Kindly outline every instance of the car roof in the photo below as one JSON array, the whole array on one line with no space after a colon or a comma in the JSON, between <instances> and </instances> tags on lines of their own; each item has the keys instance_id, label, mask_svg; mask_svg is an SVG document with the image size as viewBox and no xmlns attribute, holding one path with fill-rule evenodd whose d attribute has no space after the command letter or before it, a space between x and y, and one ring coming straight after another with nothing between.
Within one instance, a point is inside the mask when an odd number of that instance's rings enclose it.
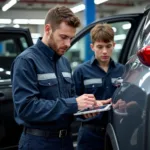
<instances>
[{"instance_id":1,"label":"car roof","mask_svg":"<svg viewBox=\"0 0 150 150\"><path fill-rule=\"evenodd\" d=\"M30 29L26 28L22 28L8 27L0 27L0 32L3 32L10 31L8 32L13 31L17 31L15 32L20 31L28 31Z\"/></svg>"}]
</instances>

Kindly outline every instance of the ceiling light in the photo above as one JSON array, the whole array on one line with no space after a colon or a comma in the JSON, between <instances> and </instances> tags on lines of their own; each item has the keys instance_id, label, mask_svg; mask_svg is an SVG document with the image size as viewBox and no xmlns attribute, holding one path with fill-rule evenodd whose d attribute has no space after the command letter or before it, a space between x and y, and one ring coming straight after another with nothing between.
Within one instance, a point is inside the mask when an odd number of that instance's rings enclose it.
<instances>
[{"instance_id":1,"label":"ceiling light","mask_svg":"<svg viewBox=\"0 0 150 150\"><path fill-rule=\"evenodd\" d=\"M12 73L10 71L6 71L5 74L10 75Z\"/></svg>"},{"instance_id":2,"label":"ceiling light","mask_svg":"<svg viewBox=\"0 0 150 150\"><path fill-rule=\"evenodd\" d=\"M0 19L0 24L11 24L12 20L10 19Z\"/></svg>"},{"instance_id":3,"label":"ceiling light","mask_svg":"<svg viewBox=\"0 0 150 150\"><path fill-rule=\"evenodd\" d=\"M14 19L13 22L13 24L28 24L29 22L29 20L27 19Z\"/></svg>"},{"instance_id":4,"label":"ceiling light","mask_svg":"<svg viewBox=\"0 0 150 150\"><path fill-rule=\"evenodd\" d=\"M13 22L13 24L31 24L40 25L44 25L45 21L44 19L14 19Z\"/></svg>"},{"instance_id":5,"label":"ceiling light","mask_svg":"<svg viewBox=\"0 0 150 150\"><path fill-rule=\"evenodd\" d=\"M5 70L2 68L0 68L0 72L3 72Z\"/></svg>"},{"instance_id":6,"label":"ceiling light","mask_svg":"<svg viewBox=\"0 0 150 150\"><path fill-rule=\"evenodd\" d=\"M44 19L29 19L29 24L33 24L44 25L45 21Z\"/></svg>"},{"instance_id":7,"label":"ceiling light","mask_svg":"<svg viewBox=\"0 0 150 150\"><path fill-rule=\"evenodd\" d=\"M131 28L131 24L129 23L127 24L122 25L122 27L125 31L126 30Z\"/></svg>"},{"instance_id":8,"label":"ceiling light","mask_svg":"<svg viewBox=\"0 0 150 150\"><path fill-rule=\"evenodd\" d=\"M122 48L122 44L116 44L115 46L115 50L120 50Z\"/></svg>"},{"instance_id":9,"label":"ceiling light","mask_svg":"<svg viewBox=\"0 0 150 150\"><path fill-rule=\"evenodd\" d=\"M116 27L112 27L113 31L116 32L117 31Z\"/></svg>"},{"instance_id":10,"label":"ceiling light","mask_svg":"<svg viewBox=\"0 0 150 150\"><path fill-rule=\"evenodd\" d=\"M10 8L17 3L17 0L11 0L9 1L2 7L2 11L6 11Z\"/></svg>"},{"instance_id":11,"label":"ceiling light","mask_svg":"<svg viewBox=\"0 0 150 150\"><path fill-rule=\"evenodd\" d=\"M97 5L105 2L109 0L94 0L94 3Z\"/></svg>"},{"instance_id":12,"label":"ceiling light","mask_svg":"<svg viewBox=\"0 0 150 150\"><path fill-rule=\"evenodd\" d=\"M70 9L74 12L72 13L76 13L84 10L85 9L85 5L83 4L79 4L81 5L78 5Z\"/></svg>"},{"instance_id":13,"label":"ceiling light","mask_svg":"<svg viewBox=\"0 0 150 150\"><path fill-rule=\"evenodd\" d=\"M13 27L18 28L21 26L19 24L15 24L14 26L13 24Z\"/></svg>"},{"instance_id":14,"label":"ceiling light","mask_svg":"<svg viewBox=\"0 0 150 150\"><path fill-rule=\"evenodd\" d=\"M114 38L115 41L119 40L123 40L127 37L126 36L125 34L121 34L119 35L115 35Z\"/></svg>"},{"instance_id":15,"label":"ceiling light","mask_svg":"<svg viewBox=\"0 0 150 150\"><path fill-rule=\"evenodd\" d=\"M37 38L41 37L41 34L39 33L31 33L32 38Z\"/></svg>"}]
</instances>

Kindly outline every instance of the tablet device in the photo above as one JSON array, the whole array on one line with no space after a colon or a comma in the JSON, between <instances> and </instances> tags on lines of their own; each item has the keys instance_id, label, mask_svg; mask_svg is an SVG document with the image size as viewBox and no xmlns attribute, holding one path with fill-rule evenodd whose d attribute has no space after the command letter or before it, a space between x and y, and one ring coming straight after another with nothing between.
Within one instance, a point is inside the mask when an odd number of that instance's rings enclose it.
<instances>
[{"instance_id":1,"label":"tablet device","mask_svg":"<svg viewBox=\"0 0 150 150\"><path fill-rule=\"evenodd\" d=\"M81 111L79 111L76 113L74 113L74 116L87 114L92 113L100 112L109 111L111 109L111 105L113 104L106 104L108 105L104 105L96 108L88 108Z\"/></svg>"}]
</instances>

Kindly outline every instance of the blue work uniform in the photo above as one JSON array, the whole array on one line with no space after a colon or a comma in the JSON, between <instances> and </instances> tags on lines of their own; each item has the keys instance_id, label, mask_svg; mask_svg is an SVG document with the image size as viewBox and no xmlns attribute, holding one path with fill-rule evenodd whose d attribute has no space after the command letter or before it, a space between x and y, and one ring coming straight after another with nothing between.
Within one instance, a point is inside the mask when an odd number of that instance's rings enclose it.
<instances>
[{"instance_id":1,"label":"blue work uniform","mask_svg":"<svg viewBox=\"0 0 150 150\"><path fill-rule=\"evenodd\" d=\"M24 126L24 131L22 134L19 144L19 149L29 149L42 150L57 149L72 150L73 146L70 134L67 133L70 131L70 125L73 120L73 113L78 111L77 104L75 96L75 89L70 66L68 60L63 56L58 56L52 49L47 46L39 39L38 39L37 43L27 49L18 56L15 60L12 65L12 86L13 98L15 114L15 119L18 124ZM63 134L63 136L60 135Z\"/></svg>"},{"instance_id":2,"label":"blue work uniform","mask_svg":"<svg viewBox=\"0 0 150 150\"><path fill-rule=\"evenodd\" d=\"M115 63L111 58L109 65L108 71L106 72L98 65L98 61L96 60L94 56L93 55L92 59L78 66L75 70L73 74L76 90L77 95L82 95L83 93L90 94L94 94L96 99L99 100L105 100L112 97L113 94L116 88L114 82L117 78L122 76L124 68L123 64ZM77 119L82 122L79 131L77 145L77 150L103 150L104 148L104 142L105 128L108 121L108 116L107 112L103 113L100 113L100 114L96 116L91 118L85 119L83 115Z\"/></svg>"}]
</instances>

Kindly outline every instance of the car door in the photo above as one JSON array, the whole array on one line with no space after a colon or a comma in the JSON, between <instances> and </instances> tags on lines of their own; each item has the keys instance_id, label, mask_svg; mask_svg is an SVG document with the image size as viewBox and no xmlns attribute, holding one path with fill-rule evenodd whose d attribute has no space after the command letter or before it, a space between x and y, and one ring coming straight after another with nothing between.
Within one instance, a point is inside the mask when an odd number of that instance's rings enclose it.
<instances>
[{"instance_id":1,"label":"car door","mask_svg":"<svg viewBox=\"0 0 150 150\"><path fill-rule=\"evenodd\" d=\"M32 45L33 44L30 33L28 29L27 29L7 28L0 28L0 148L1 150L5 149L9 149L8 150L17 148L19 138L21 133L22 127L20 127L15 123L13 113L13 108L12 93L10 75L11 74L10 70L12 61L14 60L16 56L28 47Z\"/></svg>"},{"instance_id":2,"label":"car door","mask_svg":"<svg viewBox=\"0 0 150 150\"><path fill-rule=\"evenodd\" d=\"M136 54L139 53L139 50L149 47L150 41L150 8L144 12L142 21L141 21L133 39L128 56L129 59L125 66L125 72L122 78L118 84L119 86L112 97L112 101L113 105L110 117L110 122L107 127L107 131L108 139L110 142L106 144L106 150L111 150L112 148L116 150L149 150L149 111L150 103L149 105L150 98L149 94L150 88L149 84L150 78L150 68L148 64L142 62ZM108 145L112 145L111 149ZM147 53L145 57L149 56Z\"/></svg>"},{"instance_id":3,"label":"car door","mask_svg":"<svg viewBox=\"0 0 150 150\"><path fill-rule=\"evenodd\" d=\"M113 52L112 58L117 62L119 62L125 64L127 60L130 56L130 52L133 40L138 34L140 26L141 26L141 21L143 24L145 20L145 16L142 12L138 14L130 14L118 15L100 19L93 23L92 23L80 31L73 40L70 48L66 54L71 64L71 66L73 70L81 63L91 58L93 54L91 49L90 51L90 31L96 24L101 23L106 23L111 24L114 30L115 34L115 39L116 45ZM115 140L115 136L114 134L112 138L110 141L110 137L106 139L110 142L107 143L110 145L109 149L112 149L116 150L117 145L117 141ZM72 124L73 134L74 135L78 136L77 135L78 130L77 130L80 123L79 122L75 122ZM112 147L113 144L113 148Z\"/></svg>"},{"instance_id":4,"label":"car door","mask_svg":"<svg viewBox=\"0 0 150 150\"><path fill-rule=\"evenodd\" d=\"M112 28L114 29L115 35L114 39L116 43L116 45L114 49L112 58L117 62L123 63L124 64L127 60L128 53L134 37L139 25L143 18L143 13L139 14L134 14L118 15L100 19L95 22L92 23L86 27L81 30L72 41L72 46L71 46L66 54L66 55L71 63L72 68L74 69L78 64L87 60L90 59L93 54L92 50L90 48L90 31L94 25L98 24L99 23L106 23L111 24Z\"/></svg>"}]
</instances>

